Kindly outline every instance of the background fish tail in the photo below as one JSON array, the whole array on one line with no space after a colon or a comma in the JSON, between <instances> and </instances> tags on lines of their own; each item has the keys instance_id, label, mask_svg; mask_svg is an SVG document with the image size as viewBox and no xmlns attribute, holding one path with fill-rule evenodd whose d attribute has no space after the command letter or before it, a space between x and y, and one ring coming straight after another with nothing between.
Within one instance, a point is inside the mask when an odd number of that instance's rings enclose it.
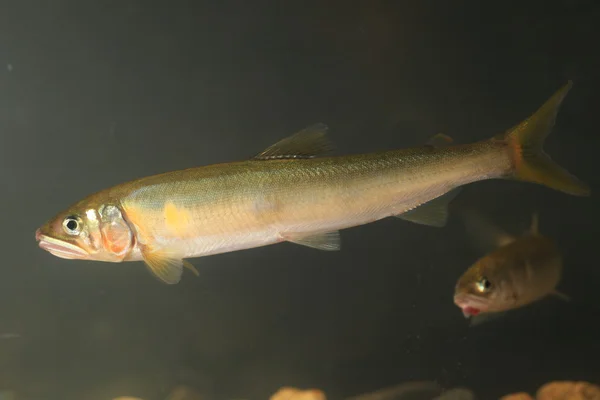
<instances>
[{"instance_id":1,"label":"background fish tail","mask_svg":"<svg viewBox=\"0 0 600 400\"><path fill-rule=\"evenodd\" d=\"M573 85L570 80L549 99L530 117L506 133L503 138L509 146L513 156L514 166L513 179L541 184L566 193L579 196L586 196L590 194L590 189L588 185L577 178L556 163L544 152L543 147L546 138L554 126L558 111L566 95Z\"/></svg>"}]
</instances>

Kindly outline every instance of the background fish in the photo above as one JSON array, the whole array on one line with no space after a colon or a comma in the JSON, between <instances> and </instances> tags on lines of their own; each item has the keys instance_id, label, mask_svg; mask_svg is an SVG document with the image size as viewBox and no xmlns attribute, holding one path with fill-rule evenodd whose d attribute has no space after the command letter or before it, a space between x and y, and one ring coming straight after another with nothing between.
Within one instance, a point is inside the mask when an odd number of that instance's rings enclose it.
<instances>
[{"instance_id":1,"label":"background fish","mask_svg":"<svg viewBox=\"0 0 600 400\"><path fill-rule=\"evenodd\" d=\"M476 325L510 310L525 306L550 295L555 295L567 300L567 296L557 291L556 287L560 281L562 272L562 258L559 250L554 241L539 234L537 214L533 214L531 225L528 231L520 237L513 237L487 222L477 214L467 213L467 225L473 236L478 238L482 243L488 241L496 243L497 248L474 263L459 279L455 288L454 303L461 308L466 318L472 318L471 324Z\"/></svg>"},{"instance_id":2,"label":"background fish","mask_svg":"<svg viewBox=\"0 0 600 400\"><path fill-rule=\"evenodd\" d=\"M185 259L257 247L287 241L322 250L338 250L340 246L339 230L368 223L392 216L432 226L444 226L447 216L447 204L456 194L456 188L469 183L494 178L514 179L541 184L574 195L589 195L589 188L552 161L542 150L543 143L554 124L558 109L571 86L571 81L552 96L536 113L504 134L476 143L450 146L446 136L436 135L427 145L415 148L344 156L325 156L332 147L325 134L326 126L318 124L280 141L249 160L198 167L137 179L93 194L61 212L36 231L40 247L58 257L113 262L143 260L153 274L165 283L172 284L180 282L183 266L194 269Z\"/></svg>"}]
</instances>

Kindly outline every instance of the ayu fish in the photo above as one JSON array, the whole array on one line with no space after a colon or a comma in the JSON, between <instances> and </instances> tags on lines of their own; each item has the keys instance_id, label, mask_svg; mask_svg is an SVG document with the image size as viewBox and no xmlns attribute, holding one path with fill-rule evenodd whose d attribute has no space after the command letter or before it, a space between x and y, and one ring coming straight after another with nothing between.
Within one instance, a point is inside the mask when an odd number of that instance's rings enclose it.
<instances>
[{"instance_id":1,"label":"ayu fish","mask_svg":"<svg viewBox=\"0 0 600 400\"><path fill-rule=\"evenodd\" d=\"M455 196L458 186L489 179L513 179L540 184L573 195L584 196L589 194L588 186L557 165L544 153L542 146L553 126L560 105L573 84L569 81L530 117L505 133L472 144L450 145L444 135L436 135L428 145L413 148L334 157L327 154L332 147L326 136L326 125L317 124L276 143L251 159L174 171L126 182L88 196L54 217L35 232L40 247L58 257L111 262L144 261L150 271L164 283L173 284L180 282L183 267L194 268L185 259L263 246L286 241L322 250L340 250L339 230L365 224L392 216L432 226L444 226L447 216L447 203Z\"/></svg>"},{"instance_id":2,"label":"ayu fish","mask_svg":"<svg viewBox=\"0 0 600 400\"><path fill-rule=\"evenodd\" d=\"M538 226L538 216L534 212L530 228L523 235L516 237L507 233L472 212L467 214L467 227L480 243L495 247L492 251L476 261L459 279L455 287L454 302L462 311L464 316L471 319L470 325L474 326L502 316L508 311L526 306L549 296L555 296L567 301L571 299L556 289L561 279L563 265L561 252L553 240L540 234Z\"/></svg>"}]
</instances>

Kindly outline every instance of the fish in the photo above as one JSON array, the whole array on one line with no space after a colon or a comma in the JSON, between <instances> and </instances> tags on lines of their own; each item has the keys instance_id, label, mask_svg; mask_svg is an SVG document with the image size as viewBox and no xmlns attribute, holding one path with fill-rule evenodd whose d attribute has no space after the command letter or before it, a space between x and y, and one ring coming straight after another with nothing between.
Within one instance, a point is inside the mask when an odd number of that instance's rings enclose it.
<instances>
[{"instance_id":1,"label":"fish","mask_svg":"<svg viewBox=\"0 0 600 400\"><path fill-rule=\"evenodd\" d=\"M589 196L589 186L555 163L543 150L545 140L554 125L561 103L572 86L570 80L528 118L504 133L471 144L454 144L449 136L438 133L423 145L411 148L347 155L332 155L334 145L327 135L328 127L321 123L310 126L275 143L253 157L243 160L195 167L134 179L89 195L54 216L36 230L35 236L40 248L59 258L119 263L133 261L143 261L153 276L167 284L180 283L184 267L199 275L188 259L288 242L324 251L337 251L342 248L339 231L391 217L433 227L445 227L448 217L448 205L465 184L491 179L510 179L539 184L574 196Z\"/></svg>"},{"instance_id":2,"label":"fish","mask_svg":"<svg viewBox=\"0 0 600 400\"><path fill-rule=\"evenodd\" d=\"M562 255L555 241L539 232L538 212L533 212L530 228L518 237L511 235L472 212L466 212L468 230L480 239L480 246L487 241L498 246L493 250L473 263L460 277L456 284L454 294L454 304L461 309L465 318L470 319L470 326L476 326L488 321L504 316L508 311L523 307L550 296L554 296L566 301L570 301L570 297L556 289L562 277L563 264Z\"/></svg>"}]
</instances>

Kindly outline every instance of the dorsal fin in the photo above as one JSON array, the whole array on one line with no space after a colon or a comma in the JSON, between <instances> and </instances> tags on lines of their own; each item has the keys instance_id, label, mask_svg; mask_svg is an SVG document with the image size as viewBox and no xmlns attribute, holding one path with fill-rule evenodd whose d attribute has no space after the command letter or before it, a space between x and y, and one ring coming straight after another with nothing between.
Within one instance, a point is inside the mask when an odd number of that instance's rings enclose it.
<instances>
[{"instance_id":1,"label":"dorsal fin","mask_svg":"<svg viewBox=\"0 0 600 400\"><path fill-rule=\"evenodd\" d=\"M453 143L453 139L449 136L442 133L438 133L430 138L426 143L426 146L434 147L435 148L446 147L452 144Z\"/></svg>"},{"instance_id":2,"label":"dorsal fin","mask_svg":"<svg viewBox=\"0 0 600 400\"><path fill-rule=\"evenodd\" d=\"M256 160L296 159L302 159L313 158L324 155L332 151L334 146L327 137L328 126L322 123L317 123L302 130L272 145L252 158Z\"/></svg>"},{"instance_id":3,"label":"dorsal fin","mask_svg":"<svg viewBox=\"0 0 600 400\"><path fill-rule=\"evenodd\" d=\"M532 235L539 235L539 218L538 213L537 211L532 214L532 219L531 224L529 229L529 233Z\"/></svg>"},{"instance_id":4,"label":"dorsal fin","mask_svg":"<svg viewBox=\"0 0 600 400\"><path fill-rule=\"evenodd\" d=\"M463 210L462 215L464 219L465 226L467 233L471 239L481 251L486 253L494 250L497 248L502 247L516 240L515 236L509 234L479 213L471 210Z\"/></svg>"}]
</instances>

